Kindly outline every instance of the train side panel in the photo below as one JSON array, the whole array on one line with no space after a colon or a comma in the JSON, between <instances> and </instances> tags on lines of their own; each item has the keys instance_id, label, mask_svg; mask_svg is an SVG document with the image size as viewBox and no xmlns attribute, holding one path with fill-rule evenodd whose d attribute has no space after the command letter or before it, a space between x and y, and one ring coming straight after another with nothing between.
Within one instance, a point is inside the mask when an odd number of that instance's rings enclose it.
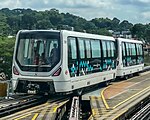
<instances>
[{"instance_id":1,"label":"train side panel","mask_svg":"<svg viewBox=\"0 0 150 120\"><path fill-rule=\"evenodd\" d=\"M115 79L116 75L116 68L108 68L110 67L108 64L107 69L106 69L100 72L92 73L90 70L91 74L87 74L86 70L90 67L94 67L92 66L90 66L90 64L88 60L83 62L82 59L74 61L75 62L71 63L71 68L68 64L69 60L68 58L69 52L68 41L69 41L68 39L70 36L77 39L77 38L83 38L87 39L90 38L94 39L105 40L105 41L109 40L114 42L115 41L113 38L109 37L105 37L97 35L98 36L92 35L87 35L89 34L67 31L63 31L62 34L63 47L63 51L62 72L64 80L64 81L55 80L54 82L57 92L65 91L62 88L63 83L69 91L73 91L78 89L87 87L93 85L103 82L109 81L110 80ZM74 71L75 70L80 69L80 70L80 73L76 73L79 71ZM95 64L99 66L100 68L99 63L97 63ZM114 58L114 63L116 60L116 58ZM75 72L74 74L73 71ZM75 40L77 41L79 40ZM78 63L78 67L77 65ZM82 69L84 70L81 70ZM73 74L75 75L72 75Z\"/></svg>"}]
</instances>

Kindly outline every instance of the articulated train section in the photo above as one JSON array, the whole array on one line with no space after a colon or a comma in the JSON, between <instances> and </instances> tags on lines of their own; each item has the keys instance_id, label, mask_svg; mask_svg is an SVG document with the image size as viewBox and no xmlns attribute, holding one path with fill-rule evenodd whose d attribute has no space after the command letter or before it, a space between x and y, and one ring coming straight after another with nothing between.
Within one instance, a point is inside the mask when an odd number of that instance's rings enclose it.
<instances>
[{"instance_id":1,"label":"articulated train section","mask_svg":"<svg viewBox=\"0 0 150 120\"><path fill-rule=\"evenodd\" d=\"M134 120L145 120L150 119L150 71L146 72L140 73L140 76L135 76L127 80L123 80L113 81L110 85L106 87L102 85L97 86L100 87L94 91L85 94L81 96L65 95L67 96L44 96L36 95L22 94L10 96L11 99L0 99L0 120L57 120L112 120L127 120L125 119Z\"/></svg>"}]
</instances>

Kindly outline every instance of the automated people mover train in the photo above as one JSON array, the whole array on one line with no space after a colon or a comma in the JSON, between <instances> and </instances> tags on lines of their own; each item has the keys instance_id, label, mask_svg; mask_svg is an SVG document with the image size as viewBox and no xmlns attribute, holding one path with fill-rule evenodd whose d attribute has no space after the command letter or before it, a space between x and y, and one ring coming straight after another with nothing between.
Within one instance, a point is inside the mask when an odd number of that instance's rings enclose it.
<instances>
[{"instance_id":1,"label":"automated people mover train","mask_svg":"<svg viewBox=\"0 0 150 120\"><path fill-rule=\"evenodd\" d=\"M13 88L15 92L21 92L25 93L31 90L38 92L57 93L68 93L80 90L93 85L103 82L108 82L116 78L116 76L126 76L141 71L144 65L143 62L142 42L134 40L128 40L119 38L117 40L112 37L91 34L71 31L63 30L22 30L17 33L15 48L14 51L12 70L12 78Z\"/></svg>"}]
</instances>

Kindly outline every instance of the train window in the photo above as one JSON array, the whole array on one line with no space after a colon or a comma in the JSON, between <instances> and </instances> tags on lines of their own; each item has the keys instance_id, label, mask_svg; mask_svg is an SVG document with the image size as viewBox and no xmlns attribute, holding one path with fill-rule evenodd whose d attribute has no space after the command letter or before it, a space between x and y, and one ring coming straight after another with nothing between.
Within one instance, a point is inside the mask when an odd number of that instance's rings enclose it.
<instances>
[{"instance_id":1,"label":"train window","mask_svg":"<svg viewBox=\"0 0 150 120\"><path fill-rule=\"evenodd\" d=\"M110 42L111 53L111 57L115 57L115 43L114 42Z\"/></svg>"},{"instance_id":2,"label":"train window","mask_svg":"<svg viewBox=\"0 0 150 120\"><path fill-rule=\"evenodd\" d=\"M79 48L80 58L83 58L81 59L85 58L85 52L84 39L80 38L78 38Z\"/></svg>"},{"instance_id":3,"label":"train window","mask_svg":"<svg viewBox=\"0 0 150 120\"><path fill-rule=\"evenodd\" d=\"M75 37L68 37L68 67L70 75L70 77L74 77L78 75L77 72L78 67L77 62L77 46L76 42L77 44L76 39Z\"/></svg>"},{"instance_id":4,"label":"train window","mask_svg":"<svg viewBox=\"0 0 150 120\"><path fill-rule=\"evenodd\" d=\"M127 56L131 55L130 54L130 50L129 45L128 43L124 43L126 44L126 48Z\"/></svg>"},{"instance_id":5,"label":"train window","mask_svg":"<svg viewBox=\"0 0 150 120\"><path fill-rule=\"evenodd\" d=\"M111 50L110 41L105 42L107 43L107 49L108 57L111 57Z\"/></svg>"},{"instance_id":6,"label":"train window","mask_svg":"<svg viewBox=\"0 0 150 120\"><path fill-rule=\"evenodd\" d=\"M122 50L123 56L126 56L125 49L125 43L123 41L122 46Z\"/></svg>"},{"instance_id":7,"label":"train window","mask_svg":"<svg viewBox=\"0 0 150 120\"><path fill-rule=\"evenodd\" d=\"M86 54L87 58L91 58L91 52L90 41L89 40L85 40L86 52Z\"/></svg>"},{"instance_id":8,"label":"train window","mask_svg":"<svg viewBox=\"0 0 150 120\"><path fill-rule=\"evenodd\" d=\"M132 47L130 42L129 44L128 42L129 50L129 54L131 57L132 53L132 48L130 47Z\"/></svg>"},{"instance_id":9,"label":"train window","mask_svg":"<svg viewBox=\"0 0 150 120\"><path fill-rule=\"evenodd\" d=\"M125 67L127 65L126 56L126 48L125 50L126 46L125 48L125 42L122 42L122 58L123 66Z\"/></svg>"},{"instance_id":10,"label":"train window","mask_svg":"<svg viewBox=\"0 0 150 120\"><path fill-rule=\"evenodd\" d=\"M142 64L143 62L143 51L142 44L136 44L137 52L137 64Z\"/></svg>"},{"instance_id":11,"label":"train window","mask_svg":"<svg viewBox=\"0 0 150 120\"><path fill-rule=\"evenodd\" d=\"M143 54L142 50L142 46L143 45L139 44L139 55L142 55Z\"/></svg>"},{"instance_id":12,"label":"train window","mask_svg":"<svg viewBox=\"0 0 150 120\"><path fill-rule=\"evenodd\" d=\"M43 52L44 54L44 41L41 41L39 45L39 54L41 57Z\"/></svg>"},{"instance_id":13,"label":"train window","mask_svg":"<svg viewBox=\"0 0 150 120\"><path fill-rule=\"evenodd\" d=\"M68 38L70 43L69 46L69 57L71 57L71 59L77 59L77 52L76 43L76 39L72 37L70 37Z\"/></svg>"},{"instance_id":14,"label":"train window","mask_svg":"<svg viewBox=\"0 0 150 120\"><path fill-rule=\"evenodd\" d=\"M25 45L24 56L26 59L28 57L28 53L29 45L29 40L28 38L25 42Z\"/></svg>"},{"instance_id":15,"label":"train window","mask_svg":"<svg viewBox=\"0 0 150 120\"><path fill-rule=\"evenodd\" d=\"M92 58L96 58L101 57L101 53L100 55L101 52L100 47L100 41L98 40L91 40L92 54Z\"/></svg>"},{"instance_id":16,"label":"train window","mask_svg":"<svg viewBox=\"0 0 150 120\"><path fill-rule=\"evenodd\" d=\"M139 55L139 44L136 44L137 50L137 55Z\"/></svg>"},{"instance_id":17,"label":"train window","mask_svg":"<svg viewBox=\"0 0 150 120\"><path fill-rule=\"evenodd\" d=\"M131 44L132 55L135 56L136 55L136 51L135 44Z\"/></svg>"},{"instance_id":18,"label":"train window","mask_svg":"<svg viewBox=\"0 0 150 120\"><path fill-rule=\"evenodd\" d=\"M21 69L21 70L26 71L35 72L42 72L49 71L59 62L60 58L60 40L59 33L45 32L41 32L42 31L38 32L30 32L20 33L18 39L17 49L16 58L15 58L17 62ZM51 51L54 47L53 47L55 42L56 50L55 48L55 53L53 49L53 53L50 57Z\"/></svg>"},{"instance_id":19,"label":"train window","mask_svg":"<svg viewBox=\"0 0 150 120\"><path fill-rule=\"evenodd\" d=\"M103 57L107 57L107 52L106 41L102 41L102 45L103 49L102 47L103 51Z\"/></svg>"}]
</instances>

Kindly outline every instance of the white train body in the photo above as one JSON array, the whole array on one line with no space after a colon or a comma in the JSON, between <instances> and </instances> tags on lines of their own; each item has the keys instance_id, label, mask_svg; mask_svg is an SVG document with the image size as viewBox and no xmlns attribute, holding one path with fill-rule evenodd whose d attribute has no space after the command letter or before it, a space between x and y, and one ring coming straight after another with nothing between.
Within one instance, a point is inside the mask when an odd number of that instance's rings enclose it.
<instances>
[{"instance_id":1,"label":"white train body","mask_svg":"<svg viewBox=\"0 0 150 120\"><path fill-rule=\"evenodd\" d=\"M14 91L19 92L28 92L28 90L33 90L51 93L66 93L70 92L93 85L103 82L109 81L116 78L116 74L118 76L128 74L127 69L122 66L121 57L121 52L119 52L119 65L117 68L117 53L116 40L112 37L97 35L90 34L77 32L64 30L59 31L51 30L23 30L18 32L16 39L16 42L14 52L12 70L12 82ZM141 65L136 65L136 67L131 67L133 73L141 70L142 69ZM57 57L53 55L57 52ZM118 39L119 41L123 41L123 39ZM119 46L118 50L122 50ZM121 42L118 42L120 46ZM53 49L56 47L58 49ZM125 69L125 74L123 73Z\"/></svg>"},{"instance_id":2,"label":"white train body","mask_svg":"<svg viewBox=\"0 0 150 120\"><path fill-rule=\"evenodd\" d=\"M143 43L140 41L128 39L120 38L117 39L118 45L118 60L119 62L117 68L117 76L119 77L123 77L127 75L133 74L134 73L138 73L143 70L144 66L143 51Z\"/></svg>"}]
</instances>

